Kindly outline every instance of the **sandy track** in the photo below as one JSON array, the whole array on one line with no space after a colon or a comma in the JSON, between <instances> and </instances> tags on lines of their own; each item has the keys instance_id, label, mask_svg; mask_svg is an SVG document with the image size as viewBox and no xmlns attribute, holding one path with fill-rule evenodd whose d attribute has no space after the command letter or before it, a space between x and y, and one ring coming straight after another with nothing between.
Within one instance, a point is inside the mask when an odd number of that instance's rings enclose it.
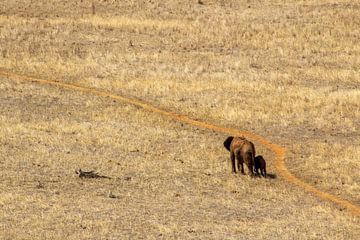
<instances>
[{"instance_id":1,"label":"sandy track","mask_svg":"<svg viewBox=\"0 0 360 240\"><path fill-rule=\"evenodd\" d=\"M200 120L196 120L184 115L164 110L151 105L141 100L113 94L111 93L77 85L58 82L58 81L37 78L4 71L0 71L0 76L15 80L27 81L37 83L49 85L97 95L98 96L107 97L140 107L147 111L159 114L177 121L201 128L223 133L227 133L231 135L241 135L246 137L261 144L273 152L275 153L276 159L275 165L278 172L285 181L294 184L310 193L315 195L320 198L334 203L349 210L353 214L360 217L360 207L351 202L335 196L326 192L320 190L316 188L296 177L286 168L285 159L286 149L278 145L273 143L262 137L253 133L232 128L228 128L207 123Z\"/></svg>"}]
</instances>

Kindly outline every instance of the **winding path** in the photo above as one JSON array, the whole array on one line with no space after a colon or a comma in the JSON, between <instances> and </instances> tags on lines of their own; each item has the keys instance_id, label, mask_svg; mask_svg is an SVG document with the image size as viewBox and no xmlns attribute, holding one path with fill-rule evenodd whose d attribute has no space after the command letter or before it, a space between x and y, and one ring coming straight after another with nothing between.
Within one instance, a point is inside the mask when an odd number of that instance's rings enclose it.
<instances>
[{"instance_id":1,"label":"winding path","mask_svg":"<svg viewBox=\"0 0 360 240\"><path fill-rule=\"evenodd\" d=\"M275 165L278 172L284 180L293 184L294 184L310 193L314 194L321 199L332 202L342 207L347 209L356 216L360 217L360 207L351 202L335 196L326 192L322 191L294 176L286 167L285 160L286 149L278 145L273 143L262 137L253 133L232 128L228 128L204 122L200 120L196 120L184 115L169 111L163 110L141 100L126 97L99 90L67 83L62 83L57 81L37 78L18 74L0 70L0 76L8 79L25 81L37 83L59 87L92 94L99 96L106 97L114 99L143 108L144 110L164 116L177 121L201 128L232 135L242 135L261 144L276 154L276 158Z\"/></svg>"}]
</instances>

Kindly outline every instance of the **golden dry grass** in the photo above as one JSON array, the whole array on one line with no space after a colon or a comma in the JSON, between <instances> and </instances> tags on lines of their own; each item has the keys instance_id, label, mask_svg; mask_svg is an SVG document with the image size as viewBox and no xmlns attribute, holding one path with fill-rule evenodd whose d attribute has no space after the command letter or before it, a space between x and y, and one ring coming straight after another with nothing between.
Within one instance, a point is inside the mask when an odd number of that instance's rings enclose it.
<instances>
[{"instance_id":1,"label":"golden dry grass","mask_svg":"<svg viewBox=\"0 0 360 240\"><path fill-rule=\"evenodd\" d=\"M17 0L0 4L0 67L15 72L79 84L139 98L158 106L210 122L254 132L288 148L286 163L296 176L320 189L360 205L359 152L360 101L359 48L360 28L359 4L352 1L205 1L203 6L194 1L97 1L95 15L91 15L91 3L87 1L38 1L31 3ZM42 238L152 238L261 239L265 238L300 239L357 239L360 234L359 219L331 204L323 202L280 179L263 180L231 175L227 152L221 146L226 136L179 124L130 106L93 96L65 90L16 82L0 78L0 139L1 193L0 202L3 213L0 220L1 234L5 239ZM108 180L79 180L73 171L78 167L96 170L114 179ZM257 143L257 150L268 159L269 172L276 173L273 164L273 156ZM109 191L117 197L109 199Z\"/></svg>"}]
</instances>

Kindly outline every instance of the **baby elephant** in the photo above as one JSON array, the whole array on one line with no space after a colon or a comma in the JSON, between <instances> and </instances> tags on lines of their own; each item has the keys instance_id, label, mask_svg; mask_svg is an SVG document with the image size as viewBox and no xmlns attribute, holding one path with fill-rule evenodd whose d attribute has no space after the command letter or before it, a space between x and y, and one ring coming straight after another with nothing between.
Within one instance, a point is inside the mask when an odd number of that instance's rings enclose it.
<instances>
[{"instance_id":1,"label":"baby elephant","mask_svg":"<svg viewBox=\"0 0 360 240\"><path fill-rule=\"evenodd\" d=\"M252 177L254 174L253 169L254 165L255 149L254 144L243 137L237 137L229 136L224 142L224 146L229 152L230 150L230 156L232 167L232 172L236 174L236 159L237 161L237 167L240 172L245 175L243 163L244 165L244 163L248 166L249 173Z\"/></svg>"},{"instance_id":2,"label":"baby elephant","mask_svg":"<svg viewBox=\"0 0 360 240\"><path fill-rule=\"evenodd\" d=\"M254 170L259 176L259 170L260 168L261 175L266 178L267 175L266 170L266 162L264 158L262 157L264 156L259 155L254 158Z\"/></svg>"}]
</instances>

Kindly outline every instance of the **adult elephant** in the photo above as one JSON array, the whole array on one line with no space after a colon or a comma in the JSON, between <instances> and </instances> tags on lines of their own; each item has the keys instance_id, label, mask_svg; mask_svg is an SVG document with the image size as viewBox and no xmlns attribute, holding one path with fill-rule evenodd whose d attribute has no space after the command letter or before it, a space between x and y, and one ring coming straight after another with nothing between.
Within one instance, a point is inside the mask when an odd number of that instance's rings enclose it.
<instances>
[{"instance_id":1,"label":"adult elephant","mask_svg":"<svg viewBox=\"0 0 360 240\"><path fill-rule=\"evenodd\" d=\"M236 159L237 161L237 167L239 171L241 168L241 173L245 175L243 163L247 164L249 174L252 176L254 175L254 169L253 171L254 164L255 152L255 148L254 144L250 141L243 137L237 137L229 136L224 142L223 144L225 148L229 151L230 151L230 156L232 167L232 172L236 174Z\"/></svg>"}]
</instances>

